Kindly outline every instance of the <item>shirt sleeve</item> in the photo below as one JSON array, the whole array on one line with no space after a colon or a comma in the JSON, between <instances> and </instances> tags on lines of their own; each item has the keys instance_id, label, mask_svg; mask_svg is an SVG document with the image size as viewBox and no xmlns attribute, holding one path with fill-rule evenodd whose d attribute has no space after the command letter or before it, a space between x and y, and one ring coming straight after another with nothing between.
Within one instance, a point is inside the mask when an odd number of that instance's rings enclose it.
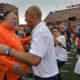
<instances>
[{"instance_id":1,"label":"shirt sleeve","mask_svg":"<svg viewBox=\"0 0 80 80\"><path fill-rule=\"evenodd\" d=\"M47 39L48 41L47 37L40 33L37 34L32 36L31 46L30 53L37 55L41 57L43 57L46 52L47 46L48 44Z\"/></svg>"},{"instance_id":2,"label":"shirt sleeve","mask_svg":"<svg viewBox=\"0 0 80 80\"><path fill-rule=\"evenodd\" d=\"M30 36L22 39L20 39L22 44L23 45L27 43L31 40L31 37Z\"/></svg>"}]
</instances>

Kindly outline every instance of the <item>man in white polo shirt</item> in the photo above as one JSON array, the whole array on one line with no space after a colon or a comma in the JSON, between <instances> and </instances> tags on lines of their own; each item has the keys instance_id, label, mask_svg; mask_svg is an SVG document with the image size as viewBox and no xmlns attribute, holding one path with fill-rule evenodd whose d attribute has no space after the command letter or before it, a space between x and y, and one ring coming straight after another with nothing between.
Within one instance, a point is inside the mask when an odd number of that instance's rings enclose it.
<instances>
[{"instance_id":1,"label":"man in white polo shirt","mask_svg":"<svg viewBox=\"0 0 80 80\"><path fill-rule=\"evenodd\" d=\"M0 52L4 54L8 54L8 55L13 57L22 62L27 64L31 64L32 66L33 72L35 76L35 80L59 80L58 77L58 75L59 73L56 59L54 46L53 37L51 33L44 22L43 23L41 19L42 15L40 8L36 6L32 6L30 7L26 10L25 17L26 17L25 19L28 24L32 29L32 35L31 48L29 52L29 53L26 54L25 52L20 52L13 49L11 49L6 46L0 46Z\"/></svg>"}]
</instances>

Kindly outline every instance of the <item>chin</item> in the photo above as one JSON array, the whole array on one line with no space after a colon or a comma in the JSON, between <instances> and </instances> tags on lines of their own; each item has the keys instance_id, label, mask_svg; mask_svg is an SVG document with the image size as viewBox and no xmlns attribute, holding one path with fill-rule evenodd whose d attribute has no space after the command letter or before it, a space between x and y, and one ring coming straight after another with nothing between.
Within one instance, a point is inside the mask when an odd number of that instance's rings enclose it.
<instances>
[{"instance_id":1,"label":"chin","mask_svg":"<svg viewBox=\"0 0 80 80\"><path fill-rule=\"evenodd\" d=\"M28 23L29 28L33 27L32 26L31 24L29 25Z\"/></svg>"}]
</instances>

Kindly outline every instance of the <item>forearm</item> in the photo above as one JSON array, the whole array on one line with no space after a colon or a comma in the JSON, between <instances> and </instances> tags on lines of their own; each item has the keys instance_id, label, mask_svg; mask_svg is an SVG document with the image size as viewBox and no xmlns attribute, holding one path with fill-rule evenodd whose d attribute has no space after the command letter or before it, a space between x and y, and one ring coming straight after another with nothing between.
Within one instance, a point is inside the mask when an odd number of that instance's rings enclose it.
<instances>
[{"instance_id":1,"label":"forearm","mask_svg":"<svg viewBox=\"0 0 80 80\"><path fill-rule=\"evenodd\" d=\"M71 25L71 23L68 23L68 26L69 30L77 36L78 36L78 34L73 28Z\"/></svg>"},{"instance_id":2,"label":"forearm","mask_svg":"<svg viewBox=\"0 0 80 80\"><path fill-rule=\"evenodd\" d=\"M20 39L22 44L23 45L27 43L31 40L31 36L27 37L22 39Z\"/></svg>"},{"instance_id":3,"label":"forearm","mask_svg":"<svg viewBox=\"0 0 80 80\"><path fill-rule=\"evenodd\" d=\"M30 53L20 52L13 49L11 49L10 54L11 57L13 57L19 61L25 64L29 64L35 66L36 66L40 63L41 59L40 57Z\"/></svg>"}]
</instances>

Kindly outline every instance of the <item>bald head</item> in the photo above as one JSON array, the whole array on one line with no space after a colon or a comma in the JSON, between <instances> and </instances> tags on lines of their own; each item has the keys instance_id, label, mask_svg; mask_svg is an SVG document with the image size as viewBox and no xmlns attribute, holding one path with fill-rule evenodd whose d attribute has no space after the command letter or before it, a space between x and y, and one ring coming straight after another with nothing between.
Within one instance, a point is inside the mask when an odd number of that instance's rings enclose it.
<instances>
[{"instance_id":1,"label":"bald head","mask_svg":"<svg viewBox=\"0 0 80 80\"><path fill-rule=\"evenodd\" d=\"M25 21L26 21L28 26L33 29L35 28L37 24L38 24L42 21L41 16L42 18L42 13L39 7L35 6L32 6L28 8L25 13Z\"/></svg>"},{"instance_id":2,"label":"bald head","mask_svg":"<svg viewBox=\"0 0 80 80\"><path fill-rule=\"evenodd\" d=\"M26 13L30 15L34 15L38 18L41 18L42 17L42 13L39 7L37 6L33 6L29 7L26 11Z\"/></svg>"}]
</instances>

